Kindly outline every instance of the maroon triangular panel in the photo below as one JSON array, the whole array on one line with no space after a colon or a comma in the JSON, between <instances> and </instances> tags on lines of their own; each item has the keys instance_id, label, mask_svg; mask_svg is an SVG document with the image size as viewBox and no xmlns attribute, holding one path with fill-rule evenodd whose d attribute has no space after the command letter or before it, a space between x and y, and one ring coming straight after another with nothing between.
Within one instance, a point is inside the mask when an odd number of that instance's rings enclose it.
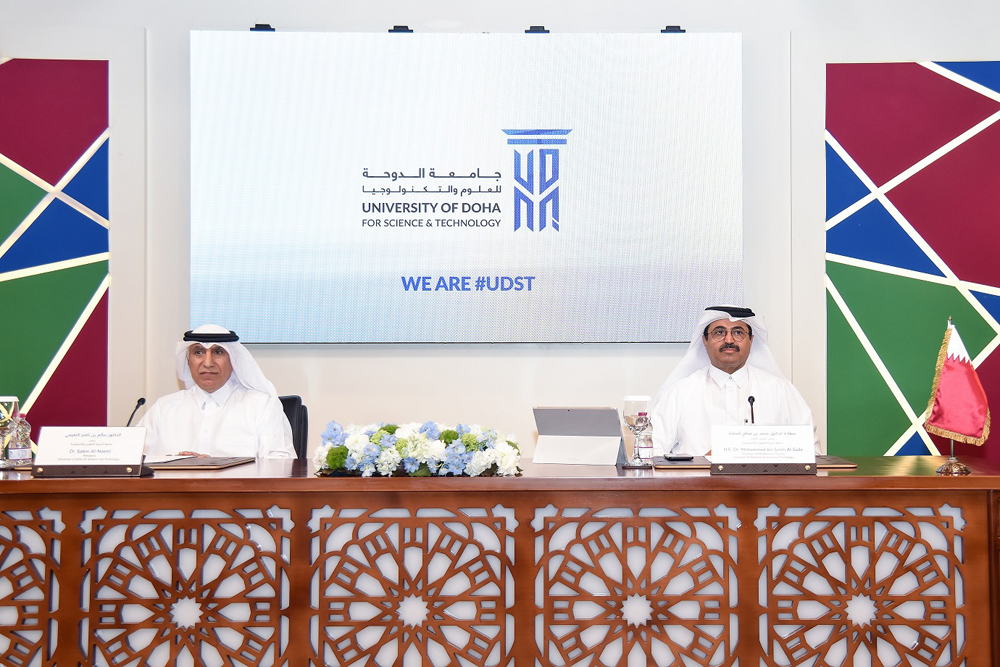
<instances>
[{"instance_id":1,"label":"maroon triangular panel","mask_svg":"<svg viewBox=\"0 0 1000 667\"><path fill-rule=\"evenodd\" d=\"M931 246L960 279L1000 288L1000 234L996 233L1000 202L1000 122L984 130L888 192L887 196L927 243Z\"/></svg>"},{"instance_id":2,"label":"maroon triangular panel","mask_svg":"<svg viewBox=\"0 0 1000 667\"><path fill-rule=\"evenodd\" d=\"M827 64L826 127L878 187L883 184L990 115L1000 110L1000 103L972 91L916 63L868 63L864 64Z\"/></svg>"},{"instance_id":3,"label":"maroon triangular panel","mask_svg":"<svg viewBox=\"0 0 1000 667\"><path fill-rule=\"evenodd\" d=\"M51 184L55 184L79 158L86 149L108 128L108 62L101 60L51 60L11 59L0 66L0 153Z\"/></svg>"},{"instance_id":4,"label":"maroon triangular panel","mask_svg":"<svg viewBox=\"0 0 1000 667\"><path fill-rule=\"evenodd\" d=\"M26 415L32 427L33 439L37 440L39 429L47 425L60 426L107 426L108 348L108 294L105 293L45 387ZM122 409L128 411L129 405Z\"/></svg>"}]
</instances>

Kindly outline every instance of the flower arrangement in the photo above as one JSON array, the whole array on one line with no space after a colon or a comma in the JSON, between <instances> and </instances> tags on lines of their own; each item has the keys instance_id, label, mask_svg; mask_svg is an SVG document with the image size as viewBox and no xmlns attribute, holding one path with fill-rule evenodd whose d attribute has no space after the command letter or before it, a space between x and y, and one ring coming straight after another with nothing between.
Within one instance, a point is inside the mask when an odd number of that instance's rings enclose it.
<instances>
[{"instance_id":1,"label":"flower arrangement","mask_svg":"<svg viewBox=\"0 0 1000 667\"><path fill-rule=\"evenodd\" d=\"M322 441L314 455L314 462L318 475L342 474L368 476L377 474L382 476L405 475L416 477L431 476L507 476L519 474L520 449L513 436L501 437L495 430L461 424L452 428L430 421L425 423L349 425L346 429L335 421L331 421L322 435Z\"/></svg>"}]
</instances>

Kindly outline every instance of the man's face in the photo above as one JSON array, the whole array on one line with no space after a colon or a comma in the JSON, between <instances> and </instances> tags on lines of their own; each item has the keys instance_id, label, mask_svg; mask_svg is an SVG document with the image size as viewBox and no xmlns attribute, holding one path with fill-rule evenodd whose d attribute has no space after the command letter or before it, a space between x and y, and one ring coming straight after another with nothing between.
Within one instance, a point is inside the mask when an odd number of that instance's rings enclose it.
<instances>
[{"instance_id":1,"label":"man's face","mask_svg":"<svg viewBox=\"0 0 1000 667\"><path fill-rule=\"evenodd\" d=\"M708 326L708 334L703 340L704 344L712 365L730 374L744 366L750 352L752 343L752 336L747 325L740 321L734 321L727 319L721 319L713 322ZM736 340L742 330L744 335L742 340ZM732 335L735 330L737 335Z\"/></svg>"},{"instance_id":2,"label":"man's face","mask_svg":"<svg viewBox=\"0 0 1000 667\"><path fill-rule=\"evenodd\" d=\"M206 392L211 393L222 387L228 380L232 373L232 366L228 352L217 344L207 348L199 343L195 343L188 348L188 365L195 383Z\"/></svg>"}]
</instances>

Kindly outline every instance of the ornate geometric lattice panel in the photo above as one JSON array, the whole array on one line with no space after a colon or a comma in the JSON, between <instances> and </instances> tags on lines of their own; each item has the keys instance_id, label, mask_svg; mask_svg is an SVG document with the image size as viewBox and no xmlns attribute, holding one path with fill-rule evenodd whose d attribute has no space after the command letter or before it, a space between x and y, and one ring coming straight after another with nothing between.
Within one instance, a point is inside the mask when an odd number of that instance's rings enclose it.
<instances>
[{"instance_id":1,"label":"ornate geometric lattice panel","mask_svg":"<svg viewBox=\"0 0 1000 667\"><path fill-rule=\"evenodd\" d=\"M533 525L536 532L535 638L540 655L539 665L733 665L737 623L737 519L735 507L669 509L556 509L551 506L536 511Z\"/></svg>"},{"instance_id":2,"label":"ornate geometric lattice panel","mask_svg":"<svg viewBox=\"0 0 1000 667\"><path fill-rule=\"evenodd\" d=\"M990 596L992 606L993 634L994 638L1000 638L1000 489L991 492L993 508L993 571L998 575L993 578L993 585Z\"/></svg>"},{"instance_id":3,"label":"ornate geometric lattice panel","mask_svg":"<svg viewBox=\"0 0 1000 667\"><path fill-rule=\"evenodd\" d=\"M778 509L775 505L758 510L761 607L759 634L767 665L811 665L821 667L846 664L917 665L960 665L965 659L965 586L962 529L965 523L960 509L948 506L899 508L870 507L861 512L847 507Z\"/></svg>"},{"instance_id":4,"label":"ornate geometric lattice panel","mask_svg":"<svg viewBox=\"0 0 1000 667\"><path fill-rule=\"evenodd\" d=\"M414 511L403 509L332 509L328 506L312 513L312 607L319 612L312 619L313 665L461 665L476 667L508 664L513 637L514 511L503 507L447 509L430 508Z\"/></svg>"},{"instance_id":5,"label":"ornate geometric lattice panel","mask_svg":"<svg viewBox=\"0 0 1000 667\"><path fill-rule=\"evenodd\" d=\"M52 659L57 629L56 621L51 618L58 608L59 587L57 575L60 559L62 524L61 513L44 509L34 511L0 511L0 665L54 665Z\"/></svg>"},{"instance_id":6,"label":"ornate geometric lattice panel","mask_svg":"<svg viewBox=\"0 0 1000 667\"><path fill-rule=\"evenodd\" d=\"M84 512L84 581L81 601L84 618L80 632L81 649L92 665L140 664L154 666L287 665L284 655L288 641L288 619L282 612L288 608L288 554L291 523L289 511L273 507L267 510L159 510L148 512L94 509Z\"/></svg>"}]
</instances>

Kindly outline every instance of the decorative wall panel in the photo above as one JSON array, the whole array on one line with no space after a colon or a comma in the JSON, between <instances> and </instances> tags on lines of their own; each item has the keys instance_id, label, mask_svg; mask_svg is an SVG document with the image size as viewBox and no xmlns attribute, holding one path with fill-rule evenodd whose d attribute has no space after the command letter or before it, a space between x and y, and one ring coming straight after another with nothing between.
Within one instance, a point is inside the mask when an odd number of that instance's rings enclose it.
<instances>
[{"instance_id":1,"label":"decorative wall panel","mask_svg":"<svg viewBox=\"0 0 1000 667\"><path fill-rule=\"evenodd\" d=\"M845 456L937 454L949 441L927 434L922 427L939 350L948 318L952 318L966 345L992 405L1000 404L1000 286L1000 237L995 232L1000 187L1000 62L901 62L829 64L826 70L826 273L828 328L828 444L830 453ZM959 454L1000 461L1000 448L987 444L982 448L958 445Z\"/></svg>"},{"instance_id":2,"label":"decorative wall panel","mask_svg":"<svg viewBox=\"0 0 1000 667\"><path fill-rule=\"evenodd\" d=\"M108 62L99 60L36 60L15 58L0 62L0 218L0 304L8 315L15 313L25 325L0 329L0 349L17 351L18 363L6 365L2 393L17 395L35 433L44 425L107 425L108 341L109 179Z\"/></svg>"}]
</instances>

